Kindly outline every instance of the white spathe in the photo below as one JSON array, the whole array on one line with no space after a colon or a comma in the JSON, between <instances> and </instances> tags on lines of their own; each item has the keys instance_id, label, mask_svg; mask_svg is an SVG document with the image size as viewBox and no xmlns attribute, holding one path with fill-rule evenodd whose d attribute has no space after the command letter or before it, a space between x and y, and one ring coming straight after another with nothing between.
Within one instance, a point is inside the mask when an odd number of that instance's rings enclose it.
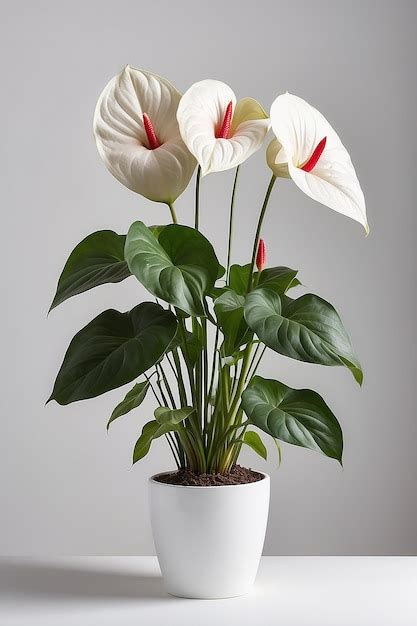
<instances>
[{"instance_id":1,"label":"white spathe","mask_svg":"<svg viewBox=\"0 0 417 626\"><path fill-rule=\"evenodd\" d=\"M310 197L334 210L359 222L369 233L364 196L349 154L335 131L321 113L302 99L294 95L287 93L277 97L271 106L271 126L276 137L267 148L267 163L276 176L290 176L299 188ZM305 171L301 168L306 165L320 142L326 137L325 148L311 171Z\"/></svg>"},{"instance_id":2,"label":"white spathe","mask_svg":"<svg viewBox=\"0 0 417 626\"><path fill-rule=\"evenodd\" d=\"M201 166L202 175L227 170L238 166L260 148L269 127L269 119L259 103L251 98L245 98L237 103L235 94L228 85L220 81L207 79L193 84L184 94L179 104L177 116L181 135L184 141ZM229 103L232 103L233 114L230 130L226 138L217 138L216 134L221 126Z\"/></svg>"},{"instance_id":3,"label":"white spathe","mask_svg":"<svg viewBox=\"0 0 417 626\"><path fill-rule=\"evenodd\" d=\"M94 116L94 132L99 153L107 168L113 176L129 189L153 201L171 203L185 190L193 173L196 163L180 136L176 114L181 95L169 81L152 73L136 69L128 65L122 72L110 80L99 97ZM143 119L145 113L150 119L160 146L151 150Z\"/></svg>"}]
</instances>

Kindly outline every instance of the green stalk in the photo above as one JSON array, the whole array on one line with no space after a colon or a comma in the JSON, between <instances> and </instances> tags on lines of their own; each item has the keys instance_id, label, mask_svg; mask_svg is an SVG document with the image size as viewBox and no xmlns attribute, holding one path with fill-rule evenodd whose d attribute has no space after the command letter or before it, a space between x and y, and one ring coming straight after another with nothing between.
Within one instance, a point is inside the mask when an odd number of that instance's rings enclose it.
<instances>
[{"instance_id":1,"label":"green stalk","mask_svg":"<svg viewBox=\"0 0 417 626\"><path fill-rule=\"evenodd\" d=\"M170 448L174 458L176 464L178 469L181 467L181 463L177 446L174 444L174 440L171 433L167 433L165 436Z\"/></svg>"},{"instance_id":2,"label":"green stalk","mask_svg":"<svg viewBox=\"0 0 417 626\"><path fill-rule=\"evenodd\" d=\"M199 391L197 379L194 382L193 370L191 366L189 352L187 342L186 344L185 324L183 319L179 317L179 328L183 343L185 353L184 358L189 376L193 405L196 410L195 419L191 416L186 425L188 431L188 425L191 429L193 437L195 441L194 452L199 461L198 466L201 471L205 471L206 466L206 462L201 426L197 412L198 410L198 403ZM191 436L191 432L187 434Z\"/></svg>"},{"instance_id":3,"label":"green stalk","mask_svg":"<svg viewBox=\"0 0 417 626\"><path fill-rule=\"evenodd\" d=\"M229 410L230 375L230 369L228 365L220 366L221 370L220 375L221 373L221 395L223 412L224 420Z\"/></svg>"},{"instance_id":4,"label":"green stalk","mask_svg":"<svg viewBox=\"0 0 417 626\"><path fill-rule=\"evenodd\" d=\"M196 406L196 398L194 377L193 373L193 369L191 366L190 358L187 341L186 340L186 330L184 321L179 315L177 310L176 310L178 321L179 322L178 327L181 337L184 348L183 348L182 352L189 378L190 390L192 398L192 402L194 407Z\"/></svg>"},{"instance_id":5,"label":"green stalk","mask_svg":"<svg viewBox=\"0 0 417 626\"><path fill-rule=\"evenodd\" d=\"M213 457L215 453L218 453L220 448L226 443L229 436L236 430L241 427L246 428L246 424L250 421L248 419L247 422L243 423L234 424L225 430L222 434L218 439L216 443L218 449L213 449L211 456L208 460ZM241 409L239 413L241 419L242 413Z\"/></svg>"},{"instance_id":6,"label":"green stalk","mask_svg":"<svg viewBox=\"0 0 417 626\"><path fill-rule=\"evenodd\" d=\"M263 346L261 353L253 368L252 367L255 361L256 356L258 351L258 347L262 345L259 343L255 352L252 359L248 374L247 373L246 382L247 382L251 380L255 374L266 350L267 346Z\"/></svg>"},{"instance_id":7,"label":"green stalk","mask_svg":"<svg viewBox=\"0 0 417 626\"><path fill-rule=\"evenodd\" d=\"M207 401L207 405L209 404L213 390L216 368L216 362L217 350L219 335L219 329L217 326L213 349L213 355L211 371L211 378L208 392Z\"/></svg>"},{"instance_id":8,"label":"green stalk","mask_svg":"<svg viewBox=\"0 0 417 626\"><path fill-rule=\"evenodd\" d=\"M233 380L231 388L231 396L233 397L235 393L238 382L240 376L239 371L239 362L234 366L233 379ZM244 359L240 359L241 362ZM240 370L241 372L241 368L240 366Z\"/></svg>"},{"instance_id":9,"label":"green stalk","mask_svg":"<svg viewBox=\"0 0 417 626\"><path fill-rule=\"evenodd\" d=\"M175 368L177 372L177 376L179 391L180 398L182 406L187 406L187 396L184 382L182 374L182 370L179 356L178 352L178 348L173 349L173 356L174 360Z\"/></svg>"},{"instance_id":10,"label":"green stalk","mask_svg":"<svg viewBox=\"0 0 417 626\"><path fill-rule=\"evenodd\" d=\"M194 471L198 471L199 466L200 466L195 447L190 439L190 435L184 427L180 423L178 426L178 431L181 442L182 445L188 460L188 464L190 468Z\"/></svg>"},{"instance_id":11,"label":"green stalk","mask_svg":"<svg viewBox=\"0 0 417 626\"><path fill-rule=\"evenodd\" d=\"M248 283L247 289L248 293L252 288L252 277L255 265L257 252L259 241L263 220L265 215L269 200L274 184L276 180L276 176L273 174L270 180L265 196L264 200L259 217L255 236L252 255L251 266Z\"/></svg>"},{"instance_id":12,"label":"green stalk","mask_svg":"<svg viewBox=\"0 0 417 626\"><path fill-rule=\"evenodd\" d=\"M197 362L195 366L195 376L196 398L196 409L200 426L201 424L202 417L203 393L202 365L203 360L203 356L201 352L198 358ZM202 334L200 325L197 319L193 317L192 320L192 328L193 334L198 337Z\"/></svg>"},{"instance_id":13,"label":"green stalk","mask_svg":"<svg viewBox=\"0 0 417 626\"><path fill-rule=\"evenodd\" d=\"M229 411L230 377L229 366L225 365L221 366L221 358L219 353L219 370L218 375L219 379L218 392L216 400L216 408L220 413L217 412L213 431L213 436L210 448L213 457L221 452L219 441L221 441L223 437L225 428L227 428L227 424L226 419ZM219 408L218 404L222 404Z\"/></svg>"},{"instance_id":14,"label":"green stalk","mask_svg":"<svg viewBox=\"0 0 417 626\"><path fill-rule=\"evenodd\" d=\"M167 398L163 390L162 383L161 385L161 380L159 375L159 371L157 370L158 371L157 384L158 387L164 404L162 405L168 407L169 405L168 399Z\"/></svg>"},{"instance_id":15,"label":"green stalk","mask_svg":"<svg viewBox=\"0 0 417 626\"><path fill-rule=\"evenodd\" d=\"M153 385L151 381L151 377L144 374L144 376L148 383L159 406L162 406L163 404L157 394ZM155 370L152 375L155 373L157 374L156 370Z\"/></svg>"},{"instance_id":16,"label":"green stalk","mask_svg":"<svg viewBox=\"0 0 417 626\"><path fill-rule=\"evenodd\" d=\"M178 222L176 213L173 203L167 203L168 206L170 211L172 220L174 224L177 224Z\"/></svg>"},{"instance_id":17,"label":"green stalk","mask_svg":"<svg viewBox=\"0 0 417 626\"><path fill-rule=\"evenodd\" d=\"M176 405L174 397L167 378L161 363L160 365L156 365L157 369L159 368L159 370L162 376L163 381L171 403L173 409L176 409Z\"/></svg>"},{"instance_id":18,"label":"green stalk","mask_svg":"<svg viewBox=\"0 0 417 626\"><path fill-rule=\"evenodd\" d=\"M245 386L246 377L250 366L250 357L252 349L253 343L248 343L245 350L245 356L243 357L243 361L238 383L230 408L228 416L228 426L232 425L234 421L236 414L237 409L240 401L240 398Z\"/></svg>"},{"instance_id":19,"label":"green stalk","mask_svg":"<svg viewBox=\"0 0 417 626\"><path fill-rule=\"evenodd\" d=\"M215 399L214 408L210 420L207 431L207 443L208 447L207 460L208 463L210 458L211 459L216 440L217 432L220 426L219 422L219 418L218 414L220 409L219 394L220 396L220 386L218 386Z\"/></svg>"},{"instance_id":20,"label":"green stalk","mask_svg":"<svg viewBox=\"0 0 417 626\"><path fill-rule=\"evenodd\" d=\"M208 357L207 334L207 320L203 317L201 321L203 352L203 407L203 431L205 432L207 427L208 411L208 379L209 375L208 368Z\"/></svg>"},{"instance_id":21,"label":"green stalk","mask_svg":"<svg viewBox=\"0 0 417 626\"><path fill-rule=\"evenodd\" d=\"M165 353L165 358L166 358L171 370L173 373L178 383L178 374L174 365L172 362L170 357L168 353Z\"/></svg>"},{"instance_id":22,"label":"green stalk","mask_svg":"<svg viewBox=\"0 0 417 626\"><path fill-rule=\"evenodd\" d=\"M234 207L237 182L239 171L240 166L237 166L235 174L232 192L230 207L229 227L228 240L227 264L226 269L226 282L229 283L229 278L231 255L232 243L233 225Z\"/></svg>"},{"instance_id":23,"label":"green stalk","mask_svg":"<svg viewBox=\"0 0 417 626\"><path fill-rule=\"evenodd\" d=\"M201 166L199 165L197 169L196 177L195 198L195 226L194 226L196 230L199 230L199 216L200 194L200 186L201 170Z\"/></svg>"}]
</instances>

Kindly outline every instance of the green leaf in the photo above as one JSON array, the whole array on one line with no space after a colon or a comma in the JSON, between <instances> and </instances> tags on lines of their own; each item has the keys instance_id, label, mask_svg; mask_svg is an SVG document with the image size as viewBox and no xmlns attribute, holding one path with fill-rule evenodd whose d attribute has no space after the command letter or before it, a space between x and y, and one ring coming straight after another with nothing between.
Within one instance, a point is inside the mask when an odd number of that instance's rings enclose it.
<instances>
[{"instance_id":1,"label":"green leaf","mask_svg":"<svg viewBox=\"0 0 417 626\"><path fill-rule=\"evenodd\" d=\"M231 289L239 295L245 295L247 291L251 266L251 263L243 266L236 264L231 266L230 271L230 276L229 281Z\"/></svg>"},{"instance_id":2,"label":"green leaf","mask_svg":"<svg viewBox=\"0 0 417 626\"><path fill-rule=\"evenodd\" d=\"M282 461L282 452L281 447L277 438L273 438L273 440L277 449L278 459L278 469L281 465Z\"/></svg>"},{"instance_id":3,"label":"green leaf","mask_svg":"<svg viewBox=\"0 0 417 626\"><path fill-rule=\"evenodd\" d=\"M51 305L50 310L67 299L102 284L119 282L131 275L130 271L124 258L124 248L126 236L117 234L110 230L102 230L89 235L74 248L65 265L58 282L57 290Z\"/></svg>"},{"instance_id":4,"label":"green leaf","mask_svg":"<svg viewBox=\"0 0 417 626\"><path fill-rule=\"evenodd\" d=\"M157 240L158 238L159 240L159 236L163 229L164 230L165 229L167 225L153 225L149 227L150 230Z\"/></svg>"},{"instance_id":5,"label":"green leaf","mask_svg":"<svg viewBox=\"0 0 417 626\"><path fill-rule=\"evenodd\" d=\"M163 229L157 240L150 230L142 222L136 221L130 228L127 236L125 248L125 257L130 270L143 285L155 296L182 310L191 315L198 316L205 316L205 297L213 287L219 271L219 264L212 246L208 240L199 232L192 228L176 224L172 224Z\"/></svg>"},{"instance_id":6,"label":"green leaf","mask_svg":"<svg viewBox=\"0 0 417 626\"><path fill-rule=\"evenodd\" d=\"M273 268L267 268L259 273L258 287L267 288L279 294L284 294L289 288L294 287L300 284L296 276L298 272L287 267L275 267Z\"/></svg>"},{"instance_id":7,"label":"green leaf","mask_svg":"<svg viewBox=\"0 0 417 626\"><path fill-rule=\"evenodd\" d=\"M301 281L297 278L294 278L291 282L286 291L287 291L294 288L298 286L302 286L302 285Z\"/></svg>"},{"instance_id":8,"label":"green leaf","mask_svg":"<svg viewBox=\"0 0 417 626\"><path fill-rule=\"evenodd\" d=\"M216 299L214 303L214 307L218 322L224 335L223 352L225 356L229 356L235 353L240 346L248 342L252 335L244 318L244 308L245 298L229 289Z\"/></svg>"},{"instance_id":9,"label":"green leaf","mask_svg":"<svg viewBox=\"0 0 417 626\"><path fill-rule=\"evenodd\" d=\"M226 271L226 268L219 264L218 268L217 279L217 280L222 278L224 275Z\"/></svg>"},{"instance_id":10,"label":"green leaf","mask_svg":"<svg viewBox=\"0 0 417 626\"><path fill-rule=\"evenodd\" d=\"M154 411L154 415L156 420L160 425L171 424L175 425L187 419L194 413L195 409L192 407L187 406L176 409L171 409L167 407L159 407Z\"/></svg>"},{"instance_id":11,"label":"green leaf","mask_svg":"<svg viewBox=\"0 0 417 626\"><path fill-rule=\"evenodd\" d=\"M142 403L146 396L147 391L149 387L149 381L143 381L145 382L136 383L132 389L127 393L125 397L115 408L112 413L107 425L107 431L112 422L119 417L126 414L135 408L137 408Z\"/></svg>"},{"instance_id":12,"label":"green leaf","mask_svg":"<svg viewBox=\"0 0 417 626\"><path fill-rule=\"evenodd\" d=\"M245 303L245 318L249 326L267 346L279 353L297 360L329 366L345 366L350 369L356 381L361 385L363 378L362 370L340 318L334 307L321 298L312 294L306 294L294 300L286 296L281 296L268 289L256 289L247 296Z\"/></svg>"},{"instance_id":13,"label":"green leaf","mask_svg":"<svg viewBox=\"0 0 417 626\"><path fill-rule=\"evenodd\" d=\"M214 300L219 297L224 293L228 291L229 291L230 288L226 286L220 287L216 287L215 285L210 291L208 295Z\"/></svg>"},{"instance_id":14,"label":"green leaf","mask_svg":"<svg viewBox=\"0 0 417 626\"><path fill-rule=\"evenodd\" d=\"M251 431L245 431L242 441L266 461L267 459L267 450L258 433Z\"/></svg>"},{"instance_id":15,"label":"green leaf","mask_svg":"<svg viewBox=\"0 0 417 626\"><path fill-rule=\"evenodd\" d=\"M172 352L176 348L180 348L185 358L189 358L190 366L194 367L198 360L203 349L202 338L196 334L187 330L185 333L185 342L183 341L182 332L178 329L175 337L167 352Z\"/></svg>"},{"instance_id":16,"label":"green leaf","mask_svg":"<svg viewBox=\"0 0 417 626\"><path fill-rule=\"evenodd\" d=\"M145 457L149 451L152 441L169 432L175 431L179 428L172 424L166 423L168 424L161 425L155 420L151 420L144 425L141 435L135 445L133 456L133 464Z\"/></svg>"},{"instance_id":17,"label":"green leaf","mask_svg":"<svg viewBox=\"0 0 417 626\"><path fill-rule=\"evenodd\" d=\"M54 388L49 400L55 399L58 403L64 405L75 401L94 397L121 386L131 381L154 365L169 346L175 335L177 327L177 320L171 312L154 303L141 303L129 312L123 313L111 309L102 313L76 334L70 344L55 382Z\"/></svg>"},{"instance_id":18,"label":"green leaf","mask_svg":"<svg viewBox=\"0 0 417 626\"><path fill-rule=\"evenodd\" d=\"M264 379L256 375L242 395L242 407L250 422L273 437L292 444L319 451L331 458L336 458L341 464L343 447L343 441L341 428L335 416L319 394L313 391L305 389L293 389L277 381Z\"/></svg>"}]
</instances>

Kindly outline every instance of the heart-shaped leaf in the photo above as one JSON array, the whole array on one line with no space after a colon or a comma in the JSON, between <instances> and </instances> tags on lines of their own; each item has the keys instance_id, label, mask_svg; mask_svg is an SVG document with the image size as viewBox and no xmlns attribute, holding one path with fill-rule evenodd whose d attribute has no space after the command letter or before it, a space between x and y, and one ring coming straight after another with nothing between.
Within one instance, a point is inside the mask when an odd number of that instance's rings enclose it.
<instances>
[{"instance_id":1,"label":"heart-shaped leaf","mask_svg":"<svg viewBox=\"0 0 417 626\"><path fill-rule=\"evenodd\" d=\"M298 272L286 267L275 267L273 268L266 268L261 272L259 274L258 287L267 288L279 294L284 294L287 290L300 284L296 276Z\"/></svg>"},{"instance_id":2,"label":"heart-shaped leaf","mask_svg":"<svg viewBox=\"0 0 417 626\"><path fill-rule=\"evenodd\" d=\"M148 380L135 384L133 388L127 393L125 397L115 408L112 413L107 425L107 431L112 422L119 417L126 414L135 408L137 408L142 403L146 396L147 391L149 387L149 383Z\"/></svg>"},{"instance_id":3,"label":"heart-shaped leaf","mask_svg":"<svg viewBox=\"0 0 417 626\"><path fill-rule=\"evenodd\" d=\"M103 230L91 234L78 244L69 257L65 265L58 282L57 290L51 305L50 310L67 299L102 284L119 282L131 275L130 271L124 258L125 235L120 235L110 230Z\"/></svg>"},{"instance_id":4,"label":"heart-shaped leaf","mask_svg":"<svg viewBox=\"0 0 417 626\"><path fill-rule=\"evenodd\" d=\"M143 223L138 221L131 225L127 236L125 248L125 257L130 270L143 285L155 296L182 310L191 315L198 316L205 316L205 297L213 287L219 272L219 264L212 245L199 231L182 225L172 224L163 229L157 240L150 230Z\"/></svg>"},{"instance_id":5,"label":"heart-shaped leaf","mask_svg":"<svg viewBox=\"0 0 417 626\"><path fill-rule=\"evenodd\" d=\"M192 407L187 406L176 409L171 409L167 407L159 407L154 411L154 415L156 420L160 425L169 424L173 424L175 425L189 418L196 410Z\"/></svg>"},{"instance_id":6,"label":"heart-shaped leaf","mask_svg":"<svg viewBox=\"0 0 417 626\"><path fill-rule=\"evenodd\" d=\"M306 294L294 300L287 296L279 295L268 289L256 289L246 297L245 306L245 318L249 326L266 345L280 354L302 361L329 366L343 365L350 369L356 381L361 384L363 379L363 375L360 364L353 350L350 340L336 311L328 302L313 294Z\"/></svg>"},{"instance_id":7,"label":"heart-shaped leaf","mask_svg":"<svg viewBox=\"0 0 417 626\"><path fill-rule=\"evenodd\" d=\"M230 287L234 291L239 295L246 295L248 286L250 272L251 268L251 263L243 266L236 264L231 266L230 271L230 275L229 279Z\"/></svg>"},{"instance_id":8,"label":"heart-shaped leaf","mask_svg":"<svg viewBox=\"0 0 417 626\"><path fill-rule=\"evenodd\" d=\"M221 279L224 275L226 272L226 268L223 266L219 264L217 276L217 280Z\"/></svg>"},{"instance_id":9,"label":"heart-shaped leaf","mask_svg":"<svg viewBox=\"0 0 417 626\"><path fill-rule=\"evenodd\" d=\"M259 434L253 431L246 431L243 436L242 442L246 444L254 451L266 461L267 459L267 450Z\"/></svg>"},{"instance_id":10,"label":"heart-shaped leaf","mask_svg":"<svg viewBox=\"0 0 417 626\"><path fill-rule=\"evenodd\" d=\"M244 318L244 306L245 300L244 296L240 295L229 289L215 300L214 307L217 319L224 336L224 340L222 350L224 356L231 356L237 349L251 338L252 334Z\"/></svg>"},{"instance_id":11,"label":"heart-shaped leaf","mask_svg":"<svg viewBox=\"0 0 417 626\"><path fill-rule=\"evenodd\" d=\"M153 440L156 439L169 432L175 431L179 428L174 424L169 423L161 425L155 420L151 420L144 425L141 435L135 445L133 456L133 464L145 457L149 450Z\"/></svg>"},{"instance_id":12,"label":"heart-shaped leaf","mask_svg":"<svg viewBox=\"0 0 417 626\"><path fill-rule=\"evenodd\" d=\"M293 389L277 381L264 379L256 375L242 395L242 407L250 422L273 437L292 444L319 451L331 458L336 458L341 464L343 447L343 441L341 428L335 416L319 394L313 391L305 389Z\"/></svg>"},{"instance_id":13,"label":"heart-shaped leaf","mask_svg":"<svg viewBox=\"0 0 417 626\"><path fill-rule=\"evenodd\" d=\"M111 309L102 313L76 334L70 344L55 382L54 388L49 400L55 399L59 404L67 404L75 401L94 397L130 382L155 364L167 349L174 338L177 328L177 320L171 312L154 303L141 303L129 312L123 313Z\"/></svg>"}]
</instances>

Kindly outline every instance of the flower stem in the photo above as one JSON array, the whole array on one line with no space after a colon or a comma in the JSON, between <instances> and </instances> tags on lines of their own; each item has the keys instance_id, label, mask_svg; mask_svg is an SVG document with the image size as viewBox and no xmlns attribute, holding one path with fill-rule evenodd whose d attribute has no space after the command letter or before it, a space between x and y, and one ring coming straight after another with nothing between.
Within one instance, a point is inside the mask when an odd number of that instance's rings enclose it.
<instances>
[{"instance_id":1,"label":"flower stem","mask_svg":"<svg viewBox=\"0 0 417 626\"><path fill-rule=\"evenodd\" d=\"M166 390L173 409L176 409L176 405L174 397L164 370L161 363L156 365L157 370L160 372Z\"/></svg>"},{"instance_id":2,"label":"flower stem","mask_svg":"<svg viewBox=\"0 0 417 626\"><path fill-rule=\"evenodd\" d=\"M174 224L177 224L178 222L176 212L173 204L169 203L167 203L170 210L172 220Z\"/></svg>"},{"instance_id":3,"label":"flower stem","mask_svg":"<svg viewBox=\"0 0 417 626\"><path fill-rule=\"evenodd\" d=\"M259 217L254 241L251 264L247 289L248 293L252 288L253 272L255 265L257 252L259 241L263 220L265 215L269 200L274 184L276 180L276 176L273 174L270 180L265 196L264 200Z\"/></svg>"},{"instance_id":4,"label":"flower stem","mask_svg":"<svg viewBox=\"0 0 417 626\"><path fill-rule=\"evenodd\" d=\"M228 242L227 262L226 271L226 280L228 284L229 279L230 263L231 259L232 237L233 222L235 197L237 182L239 171L240 166L237 166L235 174L232 192L231 198L230 209L229 227Z\"/></svg>"},{"instance_id":5,"label":"flower stem","mask_svg":"<svg viewBox=\"0 0 417 626\"><path fill-rule=\"evenodd\" d=\"M208 359L208 349L207 324L207 320L204 318L202 318L201 323L202 334L203 354L203 396L202 400L203 410L203 433L205 433L207 428L208 416L208 386L209 382Z\"/></svg>"},{"instance_id":6,"label":"flower stem","mask_svg":"<svg viewBox=\"0 0 417 626\"><path fill-rule=\"evenodd\" d=\"M147 381L158 404L161 406L163 405L163 401L159 398L151 381L151 376L147 376L145 373L144 376ZM155 373L157 374L156 370L155 370L152 375Z\"/></svg>"},{"instance_id":7,"label":"flower stem","mask_svg":"<svg viewBox=\"0 0 417 626\"><path fill-rule=\"evenodd\" d=\"M260 349L261 344L258 344L257 348L253 357L251 363L248 374L246 378L246 381L250 381L255 374L266 350L267 346L263 346L263 347L257 361L255 362L256 357L258 352L258 348ZM251 369L252 367L252 371L250 371Z\"/></svg>"},{"instance_id":8,"label":"flower stem","mask_svg":"<svg viewBox=\"0 0 417 626\"><path fill-rule=\"evenodd\" d=\"M178 348L173 349L173 355L175 367L177 372L177 376L180 398L183 407L187 405L187 396L183 377L182 373L181 364L178 352Z\"/></svg>"},{"instance_id":9,"label":"flower stem","mask_svg":"<svg viewBox=\"0 0 417 626\"><path fill-rule=\"evenodd\" d=\"M197 171L196 177L195 198L195 229L198 230L199 228L199 215L200 193L200 186L201 170L201 166L198 166Z\"/></svg>"}]
</instances>

